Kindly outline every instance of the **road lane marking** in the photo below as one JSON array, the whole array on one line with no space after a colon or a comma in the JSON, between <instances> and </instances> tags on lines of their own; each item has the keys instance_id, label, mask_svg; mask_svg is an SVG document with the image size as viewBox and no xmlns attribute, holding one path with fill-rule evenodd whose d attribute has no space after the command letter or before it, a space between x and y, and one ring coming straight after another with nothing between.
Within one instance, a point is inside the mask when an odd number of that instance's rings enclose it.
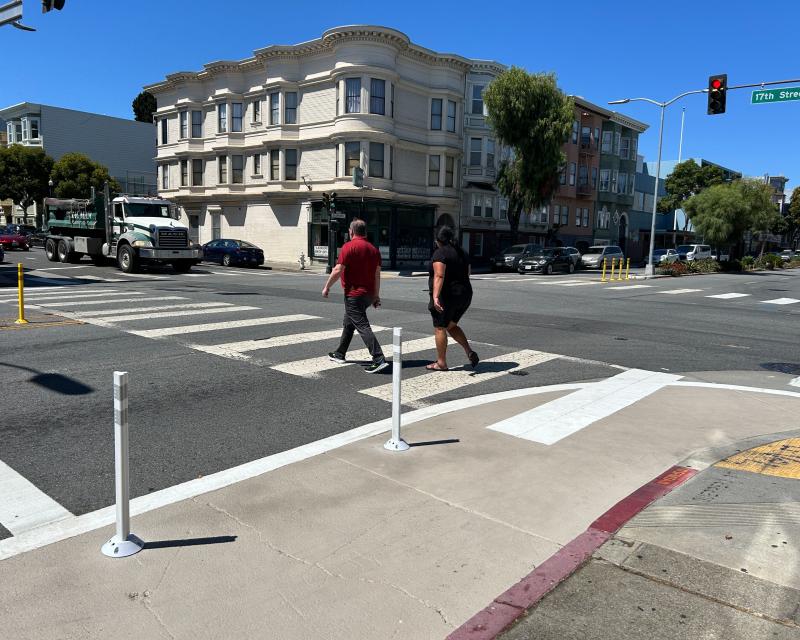
<instances>
[{"instance_id":1,"label":"road lane marking","mask_svg":"<svg viewBox=\"0 0 800 640\"><path fill-rule=\"evenodd\" d=\"M752 294L734 293L725 293L727 294L708 295L707 298L724 299L733 299L750 296Z\"/></svg>"},{"instance_id":2,"label":"road lane marking","mask_svg":"<svg viewBox=\"0 0 800 640\"><path fill-rule=\"evenodd\" d=\"M622 285L612 286L606 287L606 289L621 290L637 289L646 288L652 288L653 285L637 284L633 285Z\"/></svg>"},{"instance_id":3,"label":"road lane marking","mask_svg":"<svg viewBox=\"0 0 800 640\"><path fill-rule=\"evenodd\" d=\"M104 278L99 276L89 275L85 275L81 275L71 276L76 279L96 281L103 282L125 282L125 279L113 278Z\"/></svg>"},{"instance_id":4,"label":"road lane marking","mask_svg":"<svg viewBox=\"0 0 800 640\"><path fill-rule=\"evenodd\" d=\"M178 304L149 307L136 309L136 311L146 311L149 313L171 310L190 309L206 309L227 307L234 303L216 302L208 302L206 303L200 303ZM89 318L118 315L120 315L120 309L107 310L89 310L76 312L76 315L82 319Z\"/></svg>"},{"instance_id":5,"label":"road lane marking","mask_svg":"<svg viewBox=\"0 0 800 640\"><path fill-rule=\"evenodd\" d=\"M80 306L89 306L112 304L134 302L174 300L185 300L189 298L178 296L159 296L147 298L121 298L94 300L84 300L76 302L46 302L40 306L55 307ZM112 312L118 314L122 311L118 309Z\"/></svg>"},{"instance_id":6,"label":"road lane marking","mask_svg":"<svg viewBox=\"0 0 800 640\"><path fill-rule=\"evenodd\" d=\"M789 383L788 384L792 386L800 387L800 376L799 376L789 381Z\"/></svg>"},{"instance_id":7,"label":"road lane marking","mask_svg":"<svg viewBox=\"0 0 800 640\"><path fill-rule=\"evenodd\" d=\"M259 308L254 306L230 306L230 307L182 311L151 313L125 313L121 315L107 317L103 318L104 322L112 323L162 318L179 317L208 314L215 314L242 311L259 310ZM137 309L129 311L143 311L143 309ZM84 318L78 314L79 319Z\"/></svg>"},{"instance_id":8,"label":"road lane marking","mask_svg":"<svg viewBox=\"0 0 800 640\"><path fill-rule=\"evenodd\" d=\"M133 278L146 279L168 279L168 276L159 276L147 274L140 274L142 273L134 274L126 273L121 271L116 275L120 275Z\"/></svg>"},{"instance_id":9,"label":"road lane marking","mask_svg":"<svg viewBox=\"0 0 800 640\"><path fill-rule=\"evenodd\" d=\"M86 264L82 265L65 267L49 267L39 268L35 270L39 271L66 270L79 269L90 267L91 265Z\"/></svg>"},{"instance_id":10,"label":"road lane marking","mask_svg":"<svg viewBox=\"0 0 800 640\"><path fill-rule=\"evenodd\" d=\"M371 355L368 349L361 349L347 353L347 363L338 363L331 361L328 356L324 356L282 363L269 368L292 375L308 377L320 372L358 363L361 361L367 363L371 360ZM433 336L403 342L402 349L403 355L436 349L435 340ZM387 359L391 359L392 344L382 345L383 350L387 355ZM450 337L449 344L455 344L454 340Z\"/></svg>"},{"instance_id":11,"label":"road lane marking","mask_svg":"<svg viewBox=\"0 0 800 640\"><path fill-rule=\"evenodd\" d=\"M560 358L559 354L549 353L531 350L522 350L482 360L475 371L459 368L444 372L428 372L402 382L402 396L403 404L413 406L418 405L420 401L435 395L459 389L466 386L482 383L508 374L512 372L539 365L554 359ZM388 402L392 402L392 382L358 391L360 393Z\"/></svg>"},{"instance_id":12,"label":"road lane marking","mask_svg":"<svg viewBox=\"0 0 800 640\"><path fill-rule=\"evenodd\" d=\"M600 281L590 280L592 281L586 281L567 283L560 285L566 287L572 287L592 285L600 284Z\"/></svg>"},{"instance_id":13,"label":"road lane marking","mask_svg":"<svg viewBox=\"0 0 800 640\"><path fill-rule=\"evenodd\" d=\"M664 387L681 379L681 376L637 369L632 369L535 408L489 426L489 429L542 444L551 445L639 401Z\"/></svg>"},{"instance_id":14,"label":"road lane marking","mask_svg":"<svg viewBox=\"0 0 800 640\"><path fill-rule=\"evenodd\" d=\"M41 526L74 517L71 513L6 464L0 459L0 524L11 533L16 536Z\"/></svg>"},{"instance_id":15,"label":"road lane marking","mask_svg":"<svg viewBox=\"0 0 800 640\"><path fill-rule=\"evenodd\" d=\"M129 333L142 337L151 338L157 338L174 335L180 335L190 333L207 332L255 326L294 322L320 318L316 316L303 314L290 314L292 315L274 316L233 321L169 327L159 329L143 330L130 330Z\"/></svg>"},{"instance_id":16,"label":"road lane marking","mask_svg":"<svg viewBox=\"0 0 800 640\"><path fill-rule=\"evenodd\" d=\"M676 289L665 291L659 291L658 293L664 294L675 295L690 293L697 292L702 292L702 289L694 289L689 288L685 289Z\"/></svg>"},{"instance_id":17,"label":"road lane marking","mask_svg":"<svg viewBox=\"0 0 800 640\"><path fill-rule=\"evenodd\" d=\"M335 339L341 337L342 329L331 330L276 336L268 338L227 343L214 345L186 344L186 346L199 351L231 359L242 360L250 359L246 352L293 345L310 342ZM389 328L373 326L373 332L385 331Z\"/></svg>"},{"instance_id":18,"label":"road lane marking","mask_svg":"<svg viewBox=\"0 0 800 640\"><path fill-rule=\"evenodd\" d=\"M767 300L761 302L764 304L786 305L793 304L797 304L800 300L792 298L777 298L779 299Z\"/></svg>"}]
</instances>

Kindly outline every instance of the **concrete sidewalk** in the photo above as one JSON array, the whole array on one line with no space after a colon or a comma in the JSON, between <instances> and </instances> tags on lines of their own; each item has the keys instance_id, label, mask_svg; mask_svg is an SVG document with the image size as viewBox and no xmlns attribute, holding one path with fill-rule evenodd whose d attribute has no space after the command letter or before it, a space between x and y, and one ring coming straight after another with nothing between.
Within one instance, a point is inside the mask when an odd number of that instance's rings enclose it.
<instances>
[{"instance_id":1,"label":"concrete sidewalk","mask_svg":"<svg viewBox=\"0 0 800 640\"><path fill-rule=\"evenodd\" d=\"M73 638L262 638L299 639L446 638L496 597L567 546L612 506L697 450L723 446L779 429L787 416L799 414L800 395L770 391L770 395L725 385L669 384L549 445L486 428L532 409L547 411L554 401L589 387L589 383L519 391L452 403L407 414L403 437L414 446L405 454L384 451L386 421L325 446L310 444L303 455L287 456L281 464L265 461L260 468L273 470L194 496L145 512L132 519L132 531L149 544L141 553L126 559L108 559L99 550L114 531L109 525L45 545L69 528L70 522L0 542L0 584L5 585L0 607L4 637L16 639Z\"/></svg>"}]
</instances>

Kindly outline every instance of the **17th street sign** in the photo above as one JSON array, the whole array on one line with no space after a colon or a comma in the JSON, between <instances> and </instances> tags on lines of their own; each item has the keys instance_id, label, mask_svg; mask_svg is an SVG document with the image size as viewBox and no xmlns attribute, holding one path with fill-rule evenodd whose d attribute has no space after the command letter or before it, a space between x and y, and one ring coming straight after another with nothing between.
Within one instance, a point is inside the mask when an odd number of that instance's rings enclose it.
<instances>
[{"instance_id":1,"label":"17th street sign","mask_svg":"<svg viewBox=\"0 0 800 640\"><path fill-rule=\"evenodd\" d=\"M791 101L800 100L800 87L788 87L783 89L753 90L751 98L751 104L761 104L773 102Z\"/></svg>"}]
</instances>

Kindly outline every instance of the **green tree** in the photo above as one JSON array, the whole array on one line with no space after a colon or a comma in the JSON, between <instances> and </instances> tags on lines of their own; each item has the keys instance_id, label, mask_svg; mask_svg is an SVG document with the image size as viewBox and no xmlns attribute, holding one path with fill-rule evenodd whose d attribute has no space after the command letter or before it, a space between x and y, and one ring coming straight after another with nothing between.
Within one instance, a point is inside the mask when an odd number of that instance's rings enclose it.
<instances>
[{"instance_id":1,"label":"green tree","mask_svg":"<svg viewBox=\"0 0 800 640\"><path fill-rule=\"evenodd\" d=\"M27 210L33 203L42 199L48 195L48 182L53 164L53 159L40 148L14 144L6 148L0 148L0 200L9 199L23 208L27 215ZM37 226L41 226L41 220L37 220Z\"/></svg>"},{"instance_id":2,"label":"green tree","mask_svg":"<svg viewBox=\"0 0 800 640\"><path fill-rule=\"evenodd\" d=\"M665 180L665 187L666 195L659 200L658 209L663 213L672 213L675 209L684 209L684 204L688 199L709 187L724 182L724 174L720 168L712 165L700 166L691 159L677 164L670 175ZM685 225L688 226L689 219L687 215Z\"/></svg>"},{"instance_id":3,"label":"green tree","mask_svg":"<svg viewBox=\"0 0 800 640\"><path fill-rule=\"evenodd\" d=\"M132 106L136 121L149 123L153 123L153 116L157 108L157 102L155 97L147 91L143 91L132 101Z\"/></svg>"},{"instance_id":4,"label":"green tree","mask_svg":"<svg viewBox=\"0 0 800 640\"><path fill-rule=\"evenodd\" d=\"M783 227L782 231L786 235L787 241L791 247L796 248L800 239L800 187L795 187L792 192L790 204L786 207L783 222Z\"/></svg>"},{"instance_id":5,"label":"green tree","mask_svg":"<svg viewBox=\"0 0 800 640\"><path fill-rule=\"evenodd\" d=\"M740 180L730 183L716 184L689 198L684 204L684 208L690 216L696 230L709 243L716 246L740 245L744 233L749 231L755 234L772 231L777 225L780 219L777 209L771 200L771 191L767 185L754 181Z\"/></svg>"},{"instance_id":6,"label":"green tree","mask_svg":"<svg viewBox=\"0 0 800 640\"><path fill-rule=\"evenodd\" d=\"M558 173L565 160L562 148L568 138L574 118L574 102L557 87L555 74L530 74L518 67L513 67L498 76L484 91L483 99L487 109L488 119L500 143L511 149L511 158L501 162L497 182L498 191L509 200L507 214L513 241L517 241L520 216L523 210L534 210L548 203L558 186Z\"/></svg>"},{"instance_id":7,"label":"green tree","mask_svg":"<svg viewBox=\"0 0 800 640\"><path fill-rule=\"evenodd\" d=\"M55 196L62 198L89 198L93 186L99 193L104 187L104 183L108 182L112 193L120 192L120 187L116 180L110 177L108 170L105 166L95 162L83 154L75 152L70 152L61 157L52 167L52 178L55 184Z\"/></svg>"}]
</instances>

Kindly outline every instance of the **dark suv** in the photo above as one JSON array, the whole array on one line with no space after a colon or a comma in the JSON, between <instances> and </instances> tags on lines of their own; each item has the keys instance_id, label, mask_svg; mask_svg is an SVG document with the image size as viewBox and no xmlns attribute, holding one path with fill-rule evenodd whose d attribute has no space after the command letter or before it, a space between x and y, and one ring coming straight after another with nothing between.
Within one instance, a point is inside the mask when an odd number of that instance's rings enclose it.
<instances>
[{"instance_id":1,"label":"dark suv","mask_svg":"<svg viewBox=\"0 0 800 640\"><path fill-rule=\"evenodd\" d=\"M516 270L520 259L527 255L531 255L541 250L541 246L531 243L526 244L520 244L514 245L505 249L499 254L495 256L491 259L491 266L493 270L511 269Z\"/></svg>"},{"instance_id":2,"label":"dark suv","mask_svg":"<svg viewBox=\"0 0 800 640\"><path fill-rule=\"evenodd\" d=\"M520 274L531 273L543 273L548 275L556 271L562 271L570 273L574 272L575 268L574 262L566 248L549 248L547 249L541 249L532 255L523 257L519 260L518 271Z\"/></svg>"}]
</instances>

